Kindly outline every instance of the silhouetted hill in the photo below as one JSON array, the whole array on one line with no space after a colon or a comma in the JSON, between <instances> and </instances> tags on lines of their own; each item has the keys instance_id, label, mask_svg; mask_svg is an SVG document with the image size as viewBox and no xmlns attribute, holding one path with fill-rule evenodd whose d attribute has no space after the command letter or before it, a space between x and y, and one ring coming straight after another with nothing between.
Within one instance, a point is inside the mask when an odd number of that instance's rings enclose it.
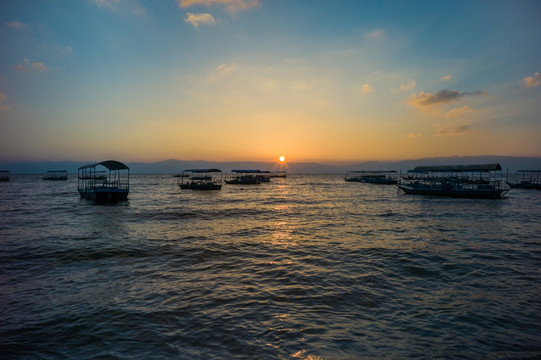
<instances>
[{"instance_id":1,"label":"silhouetted hill","mask_svg":"<svg viewBox=\"0 0 541 360\"><path fill-rule=\"evenodd\" d=\"M178 173L185 169L204 168L218 168L225 172L237 169L255 169L272 171L279 170L285 170L289 173L344 173L349 170L389 170L406 171L420 165L443 165L466 164L499 163L503 169L512 172L523 169L541 169L541 157L487 156L453 156L451 157L440 157L404 160L395 162L388 162L370 161L348 164L325 164L313 162L289 162L285 164L270 162L241 161L237 162L219 162L199 160L181 160L171 159L150 163L137 162L127 163L131 173ZM0 169L5 169L15 174L36 174L43 173L49 170L66 170L71 174L76 173L79 167L93 161L81 162L66 161L54 162L0 162Z\"/></svg>"}]
</instances>

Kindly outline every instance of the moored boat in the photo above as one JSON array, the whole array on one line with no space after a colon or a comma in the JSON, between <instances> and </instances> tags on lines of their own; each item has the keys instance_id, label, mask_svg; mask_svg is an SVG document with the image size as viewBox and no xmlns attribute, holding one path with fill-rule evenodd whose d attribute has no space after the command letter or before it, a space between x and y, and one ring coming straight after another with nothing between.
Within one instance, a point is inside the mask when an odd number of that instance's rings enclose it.
<instances>
[{"instance_id":1,"label":"moored boat","mask_svg":"<svg viewBox=\"0 0 541 360\"><path fill-rule=\"evenodd\" d=\"M231 172L225 180L226 184L248 185L255 184L259 184L260 182L261 170L232 170Z\"/></svg>"},{"instance_id":2,"label":"moored boat","mask_svg":"<svg viewBox=\"0 0 541 360\"><path fill-rule=\"evenodd\" d=\"M43 180L56 180L63 181L68 180L68 172L65 170L50 170L52 171L47 171L43 176Z\"/></svg>"},{"instance_id":3,"label":"moored boat","mask_svg":"<svg viewBox=\"0 0 541 360\"><path fill-rule=\"evenodd\" d=\"M10 181L10 174L8 170L0 170L0 182L5 182Z\"/></svg>"},{"instance_id":4,"label":"moored boat","mask_svg":"<svg viewBox=\"0 0 541 360\"><path fill-rule=\"evenodd\" d=\"M509 190L503 180L501 168L500 164L483 164L479 165L452 165L430 166L420 166L408 171L407 175L401 177L398 186L405 194L440 196L467 198L477 198L498 199L503 197Z\"/></svg>"},{"instance_id":5,"label":"moored boat","mask_svg":"<svg viewBox=\"0 0 541 360\"><path fill-rule=\"evenodd\" d=\"M282 178L286 178L287 176L287 175L286 171L282 170L278 170L280 171L275 171L274 174L271 175L271 177Z\"/></svg>"},{"instance_id":6,"label":"moored boat","mask_svg":"<svg viewBox=\"0 0 541 360\"><path fill-rule=\"evenodd\" d=\"M82 198L99 202L109 202L126 201L129 193L129 167L122 163L114 160L108 160L97 163L93 163L83 166L78 169L78 190ZM96 170L100 168L107 168L106 175L104 175L104 171Z\"/></svg>"},{"instance_id":7,"label":"moored boat","mask_svg":"<svg viewBox=\"0 0 541 360\"><path fill-rule=\"evenodd\" d=\"M530 189L534 189L541 190L541 170L520 170L510 178L508 177L506 183L512 188Z\"/></svg>"},{"instance_id":8,"label":"moored boat","mask_svg":"<svg viewBox=\"0 0 541 360\"><path fill-rule=\"evenodd\" d=\"M272 176L273 175L271 171L260 171L260 174L257 176L260 182L261 183L265 183L270 182L270 180Z\"/></svg>"},{"instance_id":9,"label":"moored boat","mask_svg":"<svg viewBox=\"0 0 541 360\"><path fill-rule=\"evenodd\" d=\"M396 184L398 181L398 175L397 171L348 171L345 176L345 181L350 182L359 182L375 184L388 185Z\"/></svg>"},{"instance_id":10,"label":"moored boat","mask_svg":"<svg viewBox=\"0 0 541 360\"><path fill-rule=\"evenodd\" d=\"M184 170L181 175L177 183L181 189L202 190L220 190L222 187L222 171L218 169L213 168L211 169L192 169Z\"/></svg>"}]
</instances>

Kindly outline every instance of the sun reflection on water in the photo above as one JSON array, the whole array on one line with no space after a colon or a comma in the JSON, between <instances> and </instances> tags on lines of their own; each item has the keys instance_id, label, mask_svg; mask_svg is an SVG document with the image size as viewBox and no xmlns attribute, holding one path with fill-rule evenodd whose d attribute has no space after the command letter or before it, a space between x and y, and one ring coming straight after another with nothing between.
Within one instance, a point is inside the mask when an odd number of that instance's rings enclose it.
<instances>
[{"instance_id":1,"label":"sun reflection on water","mask_svg":"<svg viewBox=\"0 0 541 360\"><path fill-rule=\"evenodd\" d=\"M274 222L273 226L272 239L272 244L279 246L296 246L297 244L292 234L296 228L296 226L289 223L285 221Z\"/></svg>"}]
</instances>

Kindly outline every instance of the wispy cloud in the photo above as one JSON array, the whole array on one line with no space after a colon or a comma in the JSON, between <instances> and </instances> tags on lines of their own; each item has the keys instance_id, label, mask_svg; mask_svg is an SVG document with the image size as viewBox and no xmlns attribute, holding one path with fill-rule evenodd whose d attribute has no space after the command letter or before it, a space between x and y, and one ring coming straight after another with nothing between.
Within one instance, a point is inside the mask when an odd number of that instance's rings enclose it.
<instances>
[{"instance_id":1,"label":"wispy cloud","mask_svg":"<svg viewBox=\"0 0 541 360\"><path fill-rule=\"evenodd\" d=\"M408 134L409 139L410 138L414 138L421 137L423 136L423 134L418 132L416 133L412 133Z\"/></svg>"},{"instance_id":2,"label":"wispy cloud","mask_svg":"<svg viewBox=\"0 0 541 360\"><path fill-rule=\"evenodd\" d=\"M3 104L6 99L6 97L5 93L0 93L0 110L3 110L8 108L7 106Z\"/></svg>"},{"instance_id":3,"label":"wispy cloud","mask_svg":"<svg viewBox=\"0 0 541 360\"><path fill-rule=\"evenodd\" d=\"M526 87L529 88L535 88L541 85L541 74L537 72L535 72L533 76L529 76L523 79L523 81Z\"/></svg>"},{"instance_id":4,"label":"wispy cloud","mask_svg":"<svg viewBox=\"0 0 541 360\"><path fill-rule=\"evenodd\" d=\"M100 9L104 8L110 10L120 12L125 12L130 13L134 15L141 16L146 14L145 10L140 4L133 0L92 0Z\"/></svg>"},{"instance_id":5,"label":"wispy cloud","mask_svg":"<svg viewBox=\"0 0 541 360\"><path fill-rule=\"evenodd\" d=\"M230 13L234 14L240 11L245 11L253 7L258 6L258 0L176 0L180 8L188 8L192 6L204 6L209 7L215 5L221 5L225 6L226 10Z\"/></svg>"},{"instance_id":6,"label":"wispy cloud","mask_svg":"<svg viewBox=\"0 0 541 360\"><path fill-rule=\"evenodd\" d=\"M390 90L396 92L401 91L408 91L414 89L416 86L416 81L411 79L408 79L406 83L401 84L398 89L393 88Z\"/></svg>"},{"instance_id":7,"label":"wispy cloud","mask_svg":"<svg viewBox=\"0 0 541 360\"><path fill-rule=\"evenodd\" d=\"M29 27L28 25L17 21L10 21L12 22L7 22L5 23L7 27L14 29L24 29Z\"/></svg>"},{"instance_id":8,"label":"wispy cloud","mask_svg":"<svg viewBox=\"0 0 541 360\"><path fill-rule=\"evenodd\" d=\"M436 136L447 135L456 135L470 133L476 133L477 131L478 130L472 128L470 124L464 124L460 125L448 125L441 128L436 131L435 134Z\"/></svg>"},{"instance_id":9,"label":"wispy cloud","mask_svg":"<svg viewBox=\"0 0 541 360\"><path fill-rule=\"evenodd\" d=\"M44 64L40 62L31 62L26 58L25 57L22 64L17 64L14 69L18 72L34 73L47 71L48 70Z\"/></svg>"},{"instance_id":10,"label":"wispy cloud","mask_svg":"<svg viewBox=\"0 0 541 360\"><path fill-rule=\"evenodd\" d=\"M386 34L385 30L383 29L376 29L372 31L365 34L365 37L369 39L380 39L385 38Z\"/></svg>"},{"instance_id":11,"label":"wispy cloud","mask_svg":"<svg viewBox=\"0 0 541 360\"><path fill-rule=\"evenodd\" d=\"M415 107L422 107L429 106L446 103L456 100L460 99L467 96L482 95L486 93L479 91L470 93L468 92L462 92L455 90L441 90L434 93L429 93L422 91L418 94L414 94L410 96L407 102L411 105Z\"/></svg>"},{"instance_id":12,"label":"wispy cloud","mask_svg":"<svg viewBox=\"0 0 541 360\"><path fill-rule=\"evenodd\" d=\"M358 87L359 92L363 95L367 95L374 92L375 91L374 87L367 83L364 84Z\"/></svg>"},{"instance_id":13,"label":"wispy cloud","mask_svg":"<svg viewBox=\"0 0 541 360\"><path fill-rule=\"evenodd\" d=\"M448 81L452 79L452 76L450 75L447 75L443 76L439 79L442 81Z\"/></svg>"},{"instance_id":14,"label":"wispy cloud","mask_svg":"<svg viewBox=\"0 0 541 360\"><path fill-rule=\"evenodd\" d=\"M215 19L214 18L211 14L207 13L195 14L191 13L187 13L187 15L184 21L190 23L196 28L201 24L211 24L215 23Z\"/></svg>"},{"instance_id":15,"label":"wispy cloud","mask_svg":"<svg viewBox=\"0 0 541 360\"><path fill-rule=\"evenodd\" d=\"M462 117L466 115L470 115L479 112L479 110L472 109L471 107L467 106L463 106L459 108L454 108L446 112L444 116L448 118L458 118Z\"/></svg>"}]
</instances>

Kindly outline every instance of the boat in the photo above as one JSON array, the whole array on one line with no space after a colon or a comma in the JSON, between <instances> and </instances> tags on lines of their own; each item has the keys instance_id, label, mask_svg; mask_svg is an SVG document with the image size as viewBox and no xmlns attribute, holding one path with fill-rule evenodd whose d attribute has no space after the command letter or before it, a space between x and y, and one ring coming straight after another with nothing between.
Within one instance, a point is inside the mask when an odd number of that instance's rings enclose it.
<instances>
[{"instance_id":1,"label":"boat","mask_svg":"<svg viewBox=\"0 0 541 360\"><path fill-rule=\"evenodd\" d=\"M129 167L119 161L111 160L108 160L97 163L93 163L82 166L78 169L78 190L82 198L98 202L112 202L125 201L128 199L129 187ZM103 172L102 168L108 169Z\"/></svg>"},{"instance_id":2,"label":"boat","mask_svg":"<svg viewBox=\"0 0 541 360\"><path fill-rule=\"evenodd\" d=\"M507 183L511 188L534 189L541 190L541 170L520 170L512 177L514 179L510 180L508 175Z\"/></svg>"},{"instance_id":3,"label":"boat","mask_svg":"<svg viewBox=\"0 0 541 360\"><path fill-rule=\"evenodd\" d=\"M10 174L8 170L0 170L0 182L5 182L10 181Z\"/></svg>"},{"instance_id":4,"label":"boat","mask_svg":"<svg viewBox=\"0 0 541 360\"><path fill-rule=\"evenodd\" d=\"M287 177L287 175L286 171L282 170L278 171L275 171L273 175L270 177L285 178Z\"/></svg>"},{"instance_id":5,"label":"boat","mask_svg":"<svg viewBox=\"0 0 541 360\"><path fill-rule=\"evenodd\" d=\"M273 177L273 173L270 171L260 171L260 174L257 176L261 184L262 183L266 183L271 181L271 177Z\"/></svg>"},{"instance_id":6,"label":"boat","mask_svg":"<svg viewBox=\"0 0 541 360\"><path fill-rule=\"evenodd\" d=\"M231 172L225 180L227 184L247 185L254 184L260 184L261 180L261 170L232 170Z\"/></svg>"},{"instance_id":7,"label":"boat","mask_svg":"<svg viewBox=\"0 0 541 360\"><path fill-rule=\"evenodd\" d=\"M43 180L58 180L63 181L68 180L68 172L65 170L51 170L53 171L48 171L44 174L43 175Z\"/></svg>"},{"instance_id":8,"label":"boat","mask_svg":"<svg viewBox=\"0 0 541 360\"><path fill-rule=\"evenodd\" d=\"M184 170L181 175L177 183L181 189L202 190L220 190L222 187L222 171L218 169L212 168L210 169L192 169Z\"/></svg>"},{"instance_id":9,"label":"boat","mask_svg":"<svg viewBox=\"0 0 541 360\"><path fill-rule=\"evenodd\" d=\"M485 198L498 199L503 197L509 190L503 179L500 164L482 164L478 165L450 165L428 166L418 166L413 169L408 171L407 175L402 176L397 187L407 194L420 195L442 196L466 198Z\"/></svg>"},{"instance_id":10,"label":"boat","mask_svg":"<svg viewBox=\"0 0 541 360\"><path fill-rule=\"evenodd\" d=\"M359 182L375 184L379 184L388 185L397 184L398 180L398 171L348 171L345 176L345 181L350 182Z\"/></svg>"}]
</instances>

